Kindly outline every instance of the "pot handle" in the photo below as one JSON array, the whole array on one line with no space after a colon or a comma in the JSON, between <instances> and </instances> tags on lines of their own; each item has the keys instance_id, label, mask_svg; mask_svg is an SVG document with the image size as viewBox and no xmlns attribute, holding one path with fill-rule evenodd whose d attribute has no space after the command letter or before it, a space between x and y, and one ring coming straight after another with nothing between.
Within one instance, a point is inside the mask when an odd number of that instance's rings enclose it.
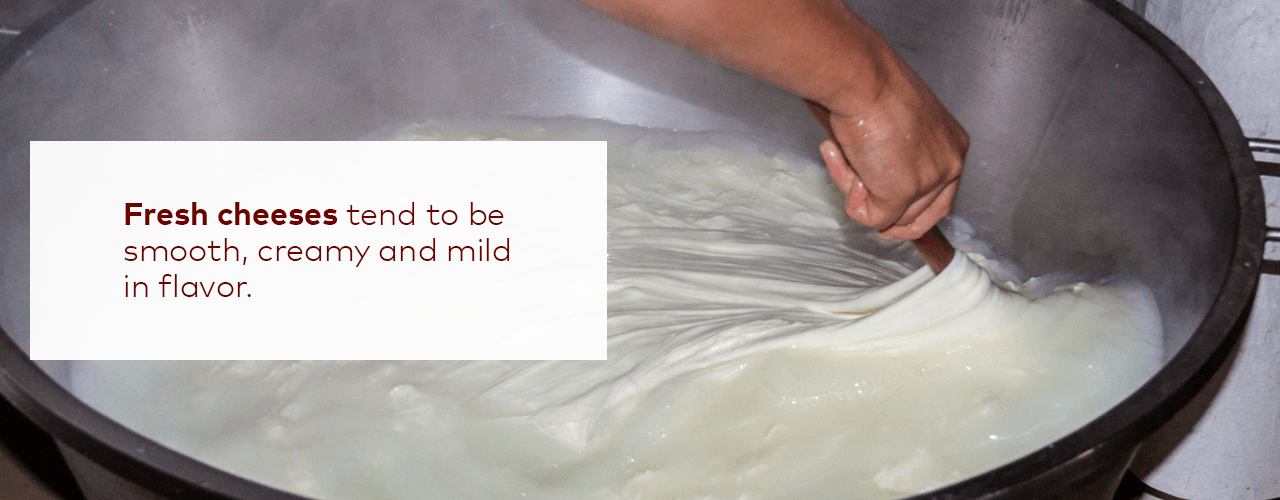
<instances>
[{"instance_id":1,"label":"pot handle","mask_svg":"<svg viewBox=\"0 0 1280 500\"><path fill-rule=\"evenodd\" d=\"M1280 155L1280 141L1271 139L1255 138L1248 138L1249 147L1256 154ZM1258 168L1259 174L1264 177L1271 177L1280 178L1280 163L1261 161L1255 161ZM1270 221L1265 229L1267 244L1280 245L1280 226L1280 221ZM1261 266L1261 272L1265 274L1280 275L1280 260L1264 259Z\"/></svg>"}]
</instances>

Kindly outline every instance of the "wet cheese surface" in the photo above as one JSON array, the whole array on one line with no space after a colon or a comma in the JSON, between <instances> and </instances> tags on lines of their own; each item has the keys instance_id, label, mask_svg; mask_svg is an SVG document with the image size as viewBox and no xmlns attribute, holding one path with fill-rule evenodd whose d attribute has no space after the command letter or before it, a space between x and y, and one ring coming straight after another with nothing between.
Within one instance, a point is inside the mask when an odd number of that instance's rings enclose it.
<instances>
[{"instance_id":1,"label":"wet cheese surface","mask_svg":"<svg viewBox=\"0 0 1280 500\"><path fill-rule=\"evenodd\" d=\"M573 121L515 122L466 127L431 122L402 129L400 140L609 138L608 362L83 362L74 367L74 390L93 405L151 438L227 470L287 490L323 498L895 498L942 486L1015 459L1067 434L1117 403L1153 374L1160 364L1160 324L1152 297L1141 284L1117 278L1101 284L1010 281L1001 263L963 252L938 276L922 266L906 244L883 241L845 219L841 199L820 165L797 156L770 151L742 137L656 132Z\"/></svg>"}]
</instances>

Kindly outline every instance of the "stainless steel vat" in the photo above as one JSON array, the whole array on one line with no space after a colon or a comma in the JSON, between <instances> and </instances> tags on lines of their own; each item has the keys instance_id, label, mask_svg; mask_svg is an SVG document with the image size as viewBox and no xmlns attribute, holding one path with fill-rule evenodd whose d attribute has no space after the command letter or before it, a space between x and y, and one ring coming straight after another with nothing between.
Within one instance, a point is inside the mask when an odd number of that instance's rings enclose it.
<instances>
[{"instance_id":1,"label":"stainless steel vat","mask_svg":"<svg viewBox=\"0 0 1280 500\"><path fill-rule=\"evenodd\" d=\"M811 152L823 134L795 97L601 17L566 0L374 1L103 0L67 9L24 33L0 54L0 328L0 393L57 439L83 487L102 498L291 498L172 452L100 416L64 391L65 365L31 363L25 353L28 342L28 140L349 139L394 122L425 115L574 115L656 127L747 132L785 147ZM1246 143L1228 106L1203 73L1166 38L1112 0L856 0L853 7L888 37L971 133L973 143L955 210L998 250L1034 272L1063 271L1089 276L1125 273L1146 280L1158 297L1165 326L1166 366L1136 393L1090 424L1020 460L918 498L1099 498L1108 495L1136 446L1197 391L1228 352L1255 285L1262 248L1262 193Z\"/></svg>"}]
</instances>

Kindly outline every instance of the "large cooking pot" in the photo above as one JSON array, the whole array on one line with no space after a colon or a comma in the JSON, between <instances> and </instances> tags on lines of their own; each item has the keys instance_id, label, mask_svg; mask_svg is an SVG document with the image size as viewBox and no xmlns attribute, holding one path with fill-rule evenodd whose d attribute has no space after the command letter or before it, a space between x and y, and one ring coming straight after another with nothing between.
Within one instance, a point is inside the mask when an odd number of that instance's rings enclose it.
<instances>
[{"instance_id":1,"label":"large cooking pot","mask_svg":"<svg viewBox=\"0 0 1280 500\"><path fill-rule=\"evenodd\" d=\"M29 315L28 140L291 139L348 139L417 116L573 115L655 127L746 132L783 147L812 152L823 133L795 96L648 37L565 0L309 1L177 0L104 0L60 12L23 34L0 54L0 321L0 393L57 440L89 495L185 498L291 498L285 494L214 469L149 441L98 414L65 391L66 363L33 363L28 359ZM1152 27L1111 0L857 0L854 8L883 33L936 91L974 138L955 211L998 251L1035 273L1064 272L1095 277L1118 273L1139 277L1154 289L1164 322L1165 365L1149 382L1111 410L1062 439L1007 465L917 498L1002 498L1107 497L1138 444L1200 389L1234 342L1257 277L1263 242L1261 187L1240 129L1221 95L1188 57Z\"/></svg>"}]
</instances>

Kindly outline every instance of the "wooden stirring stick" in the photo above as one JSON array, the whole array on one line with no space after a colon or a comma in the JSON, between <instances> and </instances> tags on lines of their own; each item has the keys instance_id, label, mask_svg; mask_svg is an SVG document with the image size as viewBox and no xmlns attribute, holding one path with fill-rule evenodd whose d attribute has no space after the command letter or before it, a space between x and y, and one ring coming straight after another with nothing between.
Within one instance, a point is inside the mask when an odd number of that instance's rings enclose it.
<instances>
[{"instance_id":1,"label":"wooden stirring stick","mask_svg":"<svg viewBox=\"0 0 1280 500\"><path fill-rule=\"evenodd\" d=\"M941 273L953 259L955 254L955 249L935 225L920 237L912 241L926 262L935 273Z\"/></svg>"},{"instance_id":2,"label":"wooden stirring stick","mask_svg":"<svg viewBox=\"0 0 1280 500\"><path fill-rule=\"evenodd\" d=\"M935 225L920 237L912 241L926 262L935 273L941 273L953 259L955 254L955 249ZM829 136L834 140L834 136L830 122L830 111L824 107L812 101L805 100L807 107L827 131Z\"/></svg>"}]
</instances>

